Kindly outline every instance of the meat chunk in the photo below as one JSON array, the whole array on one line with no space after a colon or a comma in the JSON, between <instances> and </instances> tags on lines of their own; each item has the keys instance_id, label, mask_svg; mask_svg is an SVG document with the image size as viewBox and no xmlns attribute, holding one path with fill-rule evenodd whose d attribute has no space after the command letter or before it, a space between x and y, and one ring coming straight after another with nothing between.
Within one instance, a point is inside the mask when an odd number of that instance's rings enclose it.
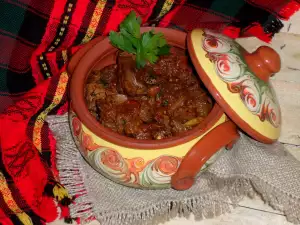
<instances>
[{"instance_id":1,"label":"meat chunk","mask_svg":"<svg viewBox=\"0 0 300 225\"><path fill-rule=\"evenodd\" d=\"M143 122L148 123L152 122L154 118L154 110L148 102L149 101L142 101L141 103L141 107L140 111L139 116Z\"/></svg>"},{"instance_id":2,"label":"meat chunk","mask_svg":"<svg viewBox=\"0 0 300 225\"><path fill-rule=\"evenodd\" d=\"M147 87L140 81L138 81L136 75L137 71L136 64L132 55L122 55L120 54L118 58L118 78L119 76L118 82L118 86L121 92L130 96L134 96L146 94L147 92Z\"/></svg>"},{"instance_id":3,"label":"meat chunk","mask_svg":"<svg viewBox=\"0 0 300 225\"><path fill-rule=\"evenodd\" d=\"M135 137L137 133L138 133L140 128L138 127L142 124L142 120L139 116L140 110L140 103L136 101L130 100L129 100L124 103L117 106L117 125L119 129L120 130L121 130L120 126L124 129L122 131L128 136Z\"/></svg>"}]
</instances>

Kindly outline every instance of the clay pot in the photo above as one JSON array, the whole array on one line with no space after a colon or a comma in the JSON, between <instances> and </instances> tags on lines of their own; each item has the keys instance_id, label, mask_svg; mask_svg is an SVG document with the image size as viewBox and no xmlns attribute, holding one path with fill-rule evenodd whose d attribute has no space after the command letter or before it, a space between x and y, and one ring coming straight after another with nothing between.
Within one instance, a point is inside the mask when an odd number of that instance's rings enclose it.
<instances>
[{"instance_id":1,"label":"clay pot","mask_svg":"<svg viewBox=\"0 0 300 225\"><path fill-rule=\"evenodd\" d=\"M120 135L102 126L89 112L84 99L84 88L86 79L91 70L95 69L99 70L109 65L116 63L116 55L117 49L112 46L107 38L96 40L88 44L73 57L69 65L68 70L72 75L70 87L71 106L70 107L70 124L74 139L83 156L92 167L108 178L121 184L132 187L149 189L174 188L178 190L185 190L191 187L197 174L207 168L223 151L218 151L224 147L230 147L239 137L235 123L227 117L223 110L220 106L224 100L220 95L219 90L214 86L208 83L212 80L207 73L214 74L211 68L204 68L198 60L202 57L196 48L190 49L194 43L192 39L192 33L187 39L187 34L180 31L162 28L142 28L142 32L153 29L157 32L162 32L170 45L184 49L189 45L189 49L192 60L200 76L204 83L215 98L216 102L212 110L202 123L193 129L178 136L161 140L138 140ZM230 107L225 106L226 113Z\"/></svg>"}]
</instances>

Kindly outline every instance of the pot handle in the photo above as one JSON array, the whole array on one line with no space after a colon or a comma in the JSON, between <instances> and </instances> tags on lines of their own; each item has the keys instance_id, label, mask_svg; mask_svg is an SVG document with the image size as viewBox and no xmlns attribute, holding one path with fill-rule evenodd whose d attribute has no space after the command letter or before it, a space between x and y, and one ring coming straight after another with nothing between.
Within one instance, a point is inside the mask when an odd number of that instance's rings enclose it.
<instances>
[{"instance_id":1,"label":"pot handle","mask_svg":"<svg viewBox=\"0 0 300 225\"><path fill-rule=\"evenodd\" d=\"M239 135L235 124L230 120L219 125L212 130L203 137L194 145L183 159L177 171L171 178L171 185L173 189L180 190L186 190L190 188L193 184L196 176L200 170L207 160L223 147L231 146L239 137Z\"/></svg>"}]
</instances>

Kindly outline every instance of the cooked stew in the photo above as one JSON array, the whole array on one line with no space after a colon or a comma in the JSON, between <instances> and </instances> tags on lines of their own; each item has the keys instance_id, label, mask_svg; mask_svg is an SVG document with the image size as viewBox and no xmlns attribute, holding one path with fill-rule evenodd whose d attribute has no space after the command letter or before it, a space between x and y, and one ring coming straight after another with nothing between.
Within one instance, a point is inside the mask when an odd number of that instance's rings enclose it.
<instances>
[{"instance_id":1,"label":"cooked stew","mask_svg":"<svg viewBox=\"0 0 300 225\"><path fill-rule=\"evenodd\" d=\"M99 71L94 70L89 74L86 85L85 96L89 111L102 125L120 134L138 139L162 139L174 136L191 129L200 123L208 115L212 108L213 104L212 100L196 75L188 65L188 60L183 50L173 48L170 55L160 57L156 64L148 64L142 69L137 70L134 56L123 52L118 52L117 64L108 66Z\"/></svg>"}]
</instances>

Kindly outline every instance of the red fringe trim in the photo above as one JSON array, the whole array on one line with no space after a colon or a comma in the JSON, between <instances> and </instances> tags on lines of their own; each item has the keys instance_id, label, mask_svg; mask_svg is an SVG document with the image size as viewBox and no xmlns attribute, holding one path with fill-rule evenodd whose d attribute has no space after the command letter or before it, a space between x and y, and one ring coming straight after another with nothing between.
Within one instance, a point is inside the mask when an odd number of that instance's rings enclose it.
<instances>
[{"instance_id":1,"label":"red fringe trim","mask_svg":"<svg viewBox=\"0 0 300 225\"><path fill-rule=\"evenodd\" d=\"M286 6L281 9L278 13L280 17L280 19L285 20L287 20L298 11L299 11L300 7L300 3L296 0L291 0Z\"/></svg>"},{"instance_id":2,"label":"red fringe trim","mask_svg":"<svg viewBox=\"0 0 300 225\"><path fill-rule=\"evenodd\" d=\"M68 207L66 206L62 206L64 205L59 204L59 206L61 210L60 220L61 219L62 219L66 218L70 216L70 212Z\"/></svg>"}]
</instances>

